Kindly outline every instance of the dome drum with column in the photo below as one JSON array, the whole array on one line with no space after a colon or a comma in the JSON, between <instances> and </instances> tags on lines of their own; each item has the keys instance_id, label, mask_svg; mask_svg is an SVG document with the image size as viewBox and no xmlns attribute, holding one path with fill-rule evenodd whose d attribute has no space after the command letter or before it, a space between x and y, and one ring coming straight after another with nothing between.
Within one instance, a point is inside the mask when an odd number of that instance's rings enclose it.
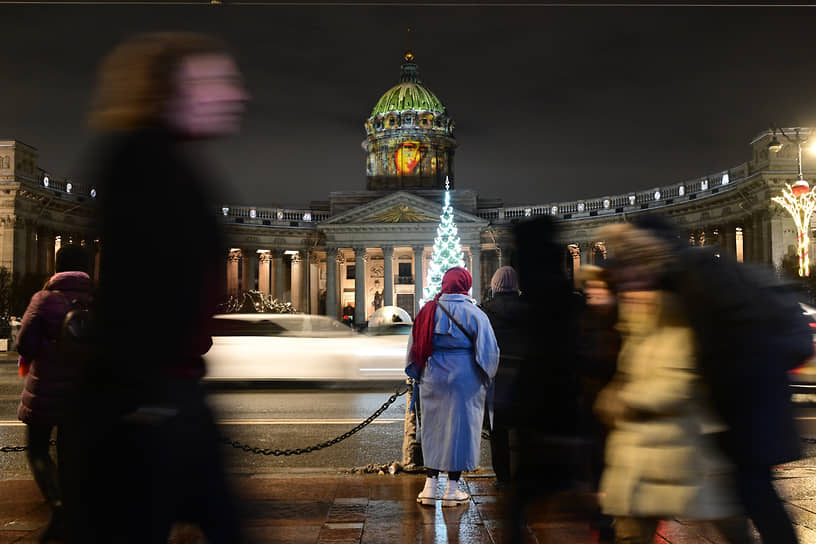
<instances>
[{"instance_id":1,"label":"dome drum with column","mask_svg":"<svg viewBox=\"0 0 816 544\"><path fill-rule=\"evenodd\" d=\"M446 178L453 180L453 160L456 144L454 136L454 124L442 102L429 90L421 85L413 54L409 52L405 55L399 83L384 93L374 107L365 127L367 137L362 146L367 155L366 162L367 186L369 190L420 188L442 189Z\"/></svg>"}]
</instances>

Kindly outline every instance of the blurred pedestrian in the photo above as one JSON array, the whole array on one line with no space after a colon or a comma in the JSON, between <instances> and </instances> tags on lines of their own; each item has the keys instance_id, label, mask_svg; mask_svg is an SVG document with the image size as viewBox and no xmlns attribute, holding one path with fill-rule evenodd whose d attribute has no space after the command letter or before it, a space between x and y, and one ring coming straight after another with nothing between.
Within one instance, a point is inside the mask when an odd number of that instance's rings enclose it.
<instances>
[{"instance_id":1,"label":"blurred pedestrian","mask_svg":"<svg viewBox=\"0 0 816 544\"><path fill-rule=\"evenodd\" d=\"M608 282L609 270L608 262L604 266L584 265L579 270L579 284L584 296L584 303L580 316L580 327L577 351L577 363L579 367L582 430L588 437L590 442L589 475L591 489L597 493L604 466L604 454L608 428L594 414L593 407L600 391L608 385L615 373L621 341L617 326L617 299ZM613 540L612 518L602 513L598 504L595 515L594 525L603 541Z\"/></svg>"},{"instance_id":2,"label":"blurred pedestrian","mask_svg":"<svg viewBox=\"0 0 816 544\"><path fill-rule=\"evenodd\" d=\"M509 500L511 527L510 543L526 542L527 511L537 502L548 515L584 516L576 507L574 492L586 483L588 445L585 437L580 435L580 389L576 353L580 301L565 270L566 252L556 221L545 215L518 222L513 229L513 264L518 274L519 287L525 300L522 333L522 354L519 377L518 409L512 423L511 436L512 452L518 452L518 466L514 468Z\"/></svg>"},{"instance_id":3,"label":"blurred pedestrian","mask_svg":"<svg viewBox=\"0 0 816 544\"><path fill-rule=\"evenodd\" d=\"M90 124L102 134L89 161L95 170L89 178L99 194L101 254L100 263L100 291L101 355L88 379L88 387L78 414L95 414L89 432L80 431L78 455L85 460L84 481L76 485L86 507L75 516L76 542L166 543L174 521L198 523L209 543L239 543L243 541L235 502L226 479L215 422L199 381L207 372L201 356L211 347L210 322L224 287L226 244L216 216L218 186L199 141L237 133L248 97L236 62L222 41L206 35L170 32L132 36L114 49L101 65Z\"/></svg>"},{"instance_id":4,"label":"blurred pedestrian","mask_svg":"<svg viewBox=\"0 0 816 544\"><path fill-rule=\"evenodd\" d=\"M410 350L405 373L419 382L419 396L422 409L420 430L423 458L427 473L426 484L416 499L420 504L433 506L438 498L437 489L439 471L448 473L447 488L442 498L442 506L454 506L467 503L470 496L459 487L461 472L475 470L479 462L481 432L487 391L496 373L499 360L499 349L488 318L468 295L472 285L471 273L461 267L454 267L444 273L440 293L424 305L416 317L409 342Z\"/></svg>"},{"instance_id":5,"label":"blurred pedestrian","mask_svg":"<svg viewBox=\"0 0 816 544\"><path fill-rule=\"evenodd\" d=\"M502 266L496 270L491 279L491 286L492 297L482 305L482 309L488 317L497 340L500 351L500 361L493 385L488 395L488 407L490 426L490 444L492 464L496 478L494 485L499 488L506 488L511 484L512 468L510 431L517 415L520 385L519 380L520 369L523 356L525 318L527 313L519 290L517 273L512 266Z\"/></svg>"},{"instance_id":6,"label":"blurred pedestrian","mask_svg":"<svg viewBox=\"0 0 816 544\"><path fill-rule=\"evenodd\" d=\"M596 411L611 428L606 445L606 465L600 485L603 510L615 517L615 542L651 544L660 520L678 518L713 521L730 542L743 543L750 542L745 519L736 496L734 467L718 449L713 431L724 427L711 408L706 385L701 376L695 352L695 336L679 296L666 281L667 270L672 264L677 249L659 238L628 224L615 224L600 229L598 237L606 241L616 260L614 285L618 298L618 326L622 334L622 344L614 378L597 396Z\"/></svg>"},{"instance_id":7,"label":"blurred pedestrian","mask_svg":"<svg viewBox=\"0 0 816 544\"><path fill-rule=\"evenodd\" d=\"M17 412L18 418L27 425L27 456L35 481L51 509L51 515L39 542L62 541L66 536L61 477L63 471L72 469L61 454L62 425L78 388L82 361L72 360L57 349L63 322L67 313L75 308L87 306L92 296L93 283L89 275L90 261L88 252L82 246L66 245L58 250L55 260L55 273L46 283L43 289L34 294L25 312L17 339L17 351L28 366L20 403ZM57 427L57 463L49 453L51 433Z\"/></svg>"},{"instance_id":8,"label":"blurred pedestrian","mask_svg":"<svg viewBox=\"0 0 816 544\"><path fill-rule=\"evenodd\" d=\"M796 544L798 540L793 524L773 484L772 466L801 458L801 443L794 416L788 372L810 357L813 351L812 332L798 302L803 295L790 285L780 281L771 267L739 263L725 251L717 247L685 247L677 252L670 269L669 281L680 295L695 332L698 365L710 394L711 403L726 426L717 436L718 444L736 468L736 484L742 506L765 543ZM679 238L671 224L654 217L637 221L638 228L673 244Z\"/></svg>"}]
</instances>

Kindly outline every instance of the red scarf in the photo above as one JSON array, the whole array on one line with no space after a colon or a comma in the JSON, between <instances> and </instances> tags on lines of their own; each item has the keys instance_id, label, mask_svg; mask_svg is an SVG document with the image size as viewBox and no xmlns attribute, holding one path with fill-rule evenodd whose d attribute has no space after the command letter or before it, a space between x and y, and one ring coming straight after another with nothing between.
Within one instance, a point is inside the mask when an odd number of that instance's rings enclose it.
<instances>
[{"instance_id":1,"label":"red scarf","mask_svg":"<svg viewBox=\"0 0 816 544\"><path fill-rule=\"evenodd\" d=\"M441 289L434 299L423 306L415 318L412 330L413 340L409 356L409 360L413 361L418 375L420 374L433 352L433 333L435 326L436 302L442 294L468 294L472 284L471 274L464 267L453 267L444 273Z\"/></svg>"}]
</instances>

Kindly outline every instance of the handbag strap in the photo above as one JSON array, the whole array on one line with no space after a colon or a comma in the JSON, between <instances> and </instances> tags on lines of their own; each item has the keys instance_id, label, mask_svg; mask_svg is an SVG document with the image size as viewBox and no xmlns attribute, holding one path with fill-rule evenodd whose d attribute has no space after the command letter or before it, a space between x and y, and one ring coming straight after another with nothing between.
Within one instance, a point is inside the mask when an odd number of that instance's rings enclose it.
<instances>
[{"instance_id":1,"label":"handbag strap","mask_svg":"<svg viewBox=\"0 0 816 544\"><path fill-rule=\"evenodd\" d=\"M476 342L474 336L457 320L453 317L451 313L437 300L436 303L444 312L452 322L458 326L471 342L475 348Z\"/></svg>"}]
</instances>

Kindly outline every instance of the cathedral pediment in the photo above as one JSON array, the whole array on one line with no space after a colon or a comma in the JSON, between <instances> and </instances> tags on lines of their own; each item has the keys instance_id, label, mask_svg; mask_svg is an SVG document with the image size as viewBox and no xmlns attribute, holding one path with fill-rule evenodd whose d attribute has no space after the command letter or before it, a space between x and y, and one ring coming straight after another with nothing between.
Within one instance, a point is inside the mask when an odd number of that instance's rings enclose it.
<instances>
[{"instance_id":1,"label":"cathedral pediment","mask_svg":"<svg viewBox=\"0 0 816 544\"><path fill-rule=\"evenodd\" d=\"M405 191L399 191L344 212L321 222L321 227L361 225L370 226L374 224L439 223L442 210L442 203L429 200ZM459 211L454 209L454 220L458 225L470 223L481 224L486 222L474 215Z\"/></svg>"},{"instance_id":2,"label":"cathedral pediment","mask_svg":"<svg viewBox=\"0 0 816 544\"><path fill-rule=\"evenodd\" d=\"M435 218L424 214L408 205L398 205L383 211L365 219L366 221L376 223L414 223L439 221L439 218Z\"/></svg>"}]
</instances>

